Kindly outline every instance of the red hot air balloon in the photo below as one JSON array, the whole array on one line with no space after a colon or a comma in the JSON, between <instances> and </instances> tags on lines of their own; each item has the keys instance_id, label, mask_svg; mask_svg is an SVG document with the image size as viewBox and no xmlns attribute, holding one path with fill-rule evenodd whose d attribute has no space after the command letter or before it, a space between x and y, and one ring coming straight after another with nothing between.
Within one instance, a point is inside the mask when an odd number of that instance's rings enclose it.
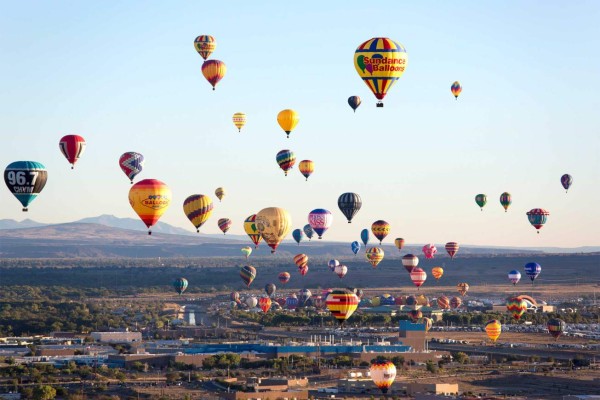
<instances>
[{"instance_id":1,"label":"red hot air balloon","mask_svg":"<svg viewBox=\"0 0 600 400\"><path fill-rule=\"evenodd\" d=\"M62 153L71 165L71 169L73 169L75 164L80 157L83 153L85 149L86 145L84 138L78 135L67 135L62 137L59 143L59 147Z\"/></svg>"},{"instance_id":2,"label":"red hot air balloon","mask_svg":"<svg viewBox=\"0 0 600 400\"><path fill-rule=\"evenodd\" d=\"M302 268L302 267L307 265L308 261L308 256L305 254L297 254L294 258L293 260L297 267Z\"/></svg>"},{"instance_id":3,"label":"red hot air balloon","mask_svg":"<svg viewBox=\"0 0 600 400\"><path fill-rule=\"evenodd\" d=\"M424 254L426 259L433 259L436 253L437 253L437 249L435 245L433 244L425 244L427 245L423 246L422 250Z\"/></svg>"},{"instance_id":4,"label":"red hot air balloon","mask_svg":"<svg viewBox=\"0 0 600 400\"><path fill-rule=\"evenodd\" d=\"M410 277L414 285L418 288L426 281L427 277L427 276L426 272L422 269L418 267L414 267L410 273Z\"/></svg>"},{"instance_id":5,"label":"red hot air balloon","mask_svg":"<svg viewBox=\"0 0 600 400\"><path fill-rule=\"evenodd\" d=\"M214 91L216 86L219 82L225 75L227 70L224 62L217 60L208 60L203 63L202 68L202 73L206 80L210 83Z\"/></svg>"},{"instance_id":6,"label":"red hot air balloon","mask_svg":"<svg viewBox=\"0 0 600 400\"><path fill-rule=\"evenodd\" d=\"M405 268L409 273L418 265L419 261L418 257L415 256L411 254L408 254L402 257L402 263Z\"/></svg>"},{"instance_id":7,"label":"red hot air balloon","mask_svg":"<svg viewBox=\"0 0 600 400\"><path fill-rule=\"evenodd\" d=\"M462 300L458 297L452 297L450 300L450 304L451 308L455 309L460 307L462 304ZM438 300L439 302L439 299Z\"/></svg>"},{"instance_id":8,"label":"red hot air balloon","mask_svg":"<svg viewBox=\"0 0 600 400\"><path fill-rule=\"evenodd\" d=\"M278 278L281 283L285 285L287 283L288 283L291 277L290 273L286 272L281 272L280 274L279 272Z\"/></svg>"},{"instance_id":9,"label":"red hot air balloon","mask_svg":"<svg viewBox=\"0 0 600 400\"><path fill-rule=\"evenodd\" d=\"M453 259L455 254L458 252L459 248L459 244L456 242L448 242L447 244L446 242L445 248L448 254L450 255L451 259Z\"/></svg>"}]
</instances>

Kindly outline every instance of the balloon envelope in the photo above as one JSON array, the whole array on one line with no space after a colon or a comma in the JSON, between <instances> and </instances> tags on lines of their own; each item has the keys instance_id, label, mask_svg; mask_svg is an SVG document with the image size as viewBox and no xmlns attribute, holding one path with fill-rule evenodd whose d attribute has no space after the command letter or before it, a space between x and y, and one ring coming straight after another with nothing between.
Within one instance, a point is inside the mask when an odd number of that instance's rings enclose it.
<instances>
[{"instance_id":1,"label":"balloon envelope","mask_svg":"<svg viewBox=\"0 0 600 400\"><path fill-rule=\"evenodd\" d=\"M437 249L435 245L430 243L423 246L422 250L424 254L426 259L433 259L436 253L437 253Z\"/></svg>"},{"instance_id":2,"label":"balloon envelope","mask_svg":"<svg viewBox=\"0 0 600 400\"><path fill-rule=\"evenodd\" d=\"M133 179L142 171L144 163L144 158L142 154L134 152L126 152L120 156L119 161L119 166L126 176L130 179L131 183L133 183Z\"/></svg>"},{"instance_id":3,"label":"balloon envelope","mask_svg":"<svg viewBox=\"0 0 600 400\"><path fill-rule=\"evenodd\" d=\"M486 204L487 202L487 196L484 194L479 194L475 196L475 201L477 204L481 209L481 211Z\"/></svg>"},{"instance_id":4,"label":"balloon envelope","mask_svg":"<svg viewBox=\"0 0 600 400\"><path fill-rule=\"evenodd\" d=\"M521 273L517 270L513 270L508 273L508 278L511 282L514 286L515 285L520 281L521 277Z\"/></svg>"},{"instance_id":5,"label":"balloon envelope","mask_svg":"<svg viewBox=\"0 0 600 400\"><path fill-rule=\"evenodd\" d=\"M439 267L433 267L431 273L432 271L432 276L437 280L438 280L442 277L444 272L443 268L438 266Z\"/></svg>"},{"instance_id":6,"label":"balloon envelope","mask_svg":"<svg viewBox=\"0 0 600 400\"><path fill-rule=\"evenodd\" d=\"M216 86L219 82L225 75L227 70L225 63L219 60L208 60L203 63L202 68L202 73L206 80L210 83L214 91Z\"/></svg>"},{"instance_id":7,"label":"balloon envelope","mask_svg":"<svg viewBox=\"0 0 600 400\"><path fill-rule=\"evenodd\" d=\"M199 233L199 228L209 219L212 214L213 208L213 203L209 196L199 194L195 194L187 197L183 204L183 210L187 217L197 230Z\"/></svg>"},{"instance_id":8,"label":"balloon envelope","mask_svg":"<svg viewBox=\"0 0 600 400\"><path fill-rule=\"evenodd\" d=\"M462 90L462 87L458 81L456 81L452 84L451 89L451 91L453 95L454 95L456 99L460 94Z\"/></svg>"},{"instance_id":9,"label":"balloon envelope","mask_svg":"<svg viewBox=\"0 0 600 400\"><path fill-rule=\"evenodd\" d=\"M295 165L296 157L294 153L291 150L285 149L278 152L276 156L276 161L281 169L284 171L285 176L287 176L289 170Z\"/></svg>"},{"instance_id":10,"label":"balloon envelope","mask_svg":"<svg viewBox=\"0 0 600 400\"><path fill-rule=\"evenodd\" d=\"M547 221L547 217L551 214L546 210L539 208L535 208L537 209L533 209L526 213L529 221L532 226L537 229L539 234L539 231Z\"/></svg>"},{"instance_id":11,"label":"balloon envelope","mask_svg":"<svg viewBox=\"0 0 600 400\"><path fill-rule=\"evenodd\" d=\"M209 57L216 48L217 43L213 36L207 35L199 35L194 41L194 47L200 56L205 60Z\"/></svg>"},{"instance_id":12,"label":"balloon envelope","mask_svg":"<svg viewBox=\"0 0 600 400\"><path fill-rule=\"evenodd\" d=\"M353 218L362 206L362 201L359 195L355 193L348 192L343 194L339 196L338 201L338 206L341 211L344 215L350 224Z\"/></svg>"},{"instance_id":13,"label":"balloon envelope","mask_svg":"<svg viewBox=\"0 0 600 400\"><path fill-rule=\"evenodd\" d=\"M525 265L524 269L526 274L530 279L533 282L541 272L541 267L538 263L532 262L530 262Z\"/></svg>"},{"instance_id":14,"label":"balloon envelope","mask_svg":"<svg viewBox=\"0 0 600 400\"><path fill-rule=\"evenodd\" d=\"M288 283L291 277L291 275L287 272L282 272L278 274L278 278L281 283L285 285L287 283Z\"/></svg>"},{"instance_id":15,"label":"balloon envelope","mask_svg":"<svg viewBox=\"0 0 600 400\"><path fill-rule=\"evenodd\" d=\"M487 335L492 342L496 342L501 333L501 325L500 321L496 320L492 320L488 322L487 322L485 326L485 330Z\"/></svg>"},{"instance_id":16,"label":"balloon envelope","mask_svg":"<svg viewBox=\"0 0 600 400\"><path fill-rule=\"evenodd\" d=\"M406 270L410 273L413 269L414 268L418 266L419 262L419 261L418 257L411 254L406 254L406 255L402 257L402 263Z\"/></svg>"},{"instance_id":17,"label":"balloon envelope","mask_svg":"<svg viewBox=\"0 0 600 400\"><path fill-rule=\"evenodd\" d=\"M357 241L355 241L351 243L351 248L352 252L356 255L360 250L361 248L361 244Z\"/></svg>"},{"instance_id":18,"label":"balloon envelope","mask_svg":"<svg viewBox=\"0 0 600 400\"><path fill-rule=\"evenodd\" d=\"M566 325L565 321L562 320L557 318L553 318L548 321L547 326L549 332L551 336L555 338L555 340L559 340L557 339L563 334L566 329Z\"/></svg>"},{"instance_id":19,"label":"balloon envelope","mask_svg":"<svg viewBox=\"0 0 600 400\"><path fill-rule=\"evenodd\" d=\"M389 234L390 230L390 224L387 222L382 220L378 220L373 223L371 227L371 230L374 236L379 240L381 245L382 240Z\"/></svg>"},{"instance_id":20,"label":"balloon envelope","mask_svg":"<svg viewBox=\"0 0 600 400\"><path fill-rule=\"evenodd\" d=\"M233 114L232 120L234 124L238 129L239 133L241 130L245 125L247 120L246 114L241 112L236 112L238 113Z\"/></svg>"},{"instance_id":21,"label":"balloon envelope","mask_svg":"<svg viewBox=\"0 0 600 400\"><path fill-rule=\"evenodd\" d=\"M246 285L248 287L249 287L251 283L252 283L256 276L256 269L252 266L243 266L240 270L240 276Z\"/></svg>"},{"instance_id":22,"label":"balloon envelope","mask_svg":"<svg viewBox=\"0 0 600 400\"><path fill-rule=\"evenodd\" d=\"M314 162L310 160L302 160L299 164L299 170L306 179L307 181L309 177L314 171Z\"/></svg>"},{"instance_id":23,"label":"balloon envelope","mask_svg":"<svg viewBox=\"0 0 600 400\"><path fill-rule=\"evenodd\" d=\"M150 228L155 224L169 207L172 196L171 191L167 185L160 181L155 179L145 179L135 184L130 188L129 195L129 203L140 218L149 229L149 234L151 234Z\"/></svg>"},{"instance_id":24,"label":"balloon envelope","mask_svg":"<svg viewBox=\"0 0 600 400\"><path fill-rule=\"evenodd\" d=\"M459 244L456 242L449 242L445 244L445 249L450 256L452 260L457 252L458 252L459 248Z\"/></svg>"},{"instance_id":25,"label":"balloon envelope","mask_svg":"<svg viewBox=\"0 0 600 400\"><path fill-rule=\"evenodd\" d=\"M255 245L255 249L263 238L258 229L255 222L256 220L256 214L253 214L245 219L243 227L245 232L250 238Z\"/></svg>"},{"instance_id":26,"label":"balloon envelope","mask_svg":"<svg viewBox=\"0 0 600 400\"><path fill-rule=\"evenodd\" d=\"M72 166L73 168L78 159L79 159L85 150L86 144L84 138L78 135L65 135L59 142L59 148L62 153L68 161Z\"/></svg>"},{"instance_id":27,"label":"balloon envelope","mask_svg":"<svg viewBox=\"0 0 600 400\"><path fill-rule=\"evenodd\" d=\"M22 211L28 211L28 206L44 188L47 181L47 171L44 165L38 162L32 161L16 161L8 165L4 172L4 180L9 190L17 199L21 203L23 207Z\"/></svg>"},{"instance_id":28,"label":"balloon envelope","mask_svg":"<svg viewBox=\"0 0 600 400\"><path fill-rule=\"evenodd\" d=\"M178 278L173 282L173 286L178 294L182 295L185 290L186 290L188 286L188 282L187 279L183 278Z\"/></svg>"},{"instance_id":29,"label":"balloon envelope","mask_svg":"<svg viewBox=\"0 0 600 400\"><path fill-rule=\"evenodd\" d=\"M365 246L367 245L369 241L369 237L370 235L369 230L365 228L361 232L361 239L363 243Z\"/></svg>"},{"instance_id":30,"label":"balloon envelope","mask_svg":"<svg viewBox=\"0 0 600 400\"><path fill-rule=\"evenodd\" d=\"M346 289L335 289L327 296L326 303L328 309L331 313L338 321L341 324L349 318L354 312L357 309L359 301L357 296L352 292Z\"/></svg>"},{"instance_id":31,"label":"balloon envelope","mask_svg":"<svg viewBox=\"0 0 600 400\"><path fill-rule=\"evenodd\" d=\"M376 247L370 247L372 248L367 249L365 254L366 258L371 264L374 268L383 260L384 256L384 252L382 248Z\"/></svg>"},{"instance_id":32,"label":"balloon envelope","mask_svg":"<svg viewBox=\"0 0 600 400\"><path fill-rule=\"evenodd\" d=\"M329 210L323 209L314 209L309 213L308 217L308 221L311 227L317 234L319 239L322 239L322 236L329 227L331 227L333 216Z\"/></svg>"},{"instance_id":33,"label":"balloon envelope","mask_svg":"<svg viewBox=\"0 0 600 400\"><path fill-rule=\"evenodd\" d=\"M294 130L297 125L299 121L299 116L297 112L293 110L289 109L284 110L280 111L277 117L277 121L281 128L285 131L288 138L290 133Z\"/></svg>"},{"instance_id":34,"label":"balloon envelope","mask_svg":"<svg viewBox=\"0 0 600 400\"><path fill-rule=\"evenodd\" d=\"M396 367L391 361L382 359L376 359L371 363L370 370L370 374L371 378L375 384L383 393L387 393L388 390L394 382L396 375Z\"/></svg>"},{"instance_id":35,"label":"balloon envelope","mask_svg":"<svg viewBox=\"0 0 600 400\"><path fill-rule=\"evenodd\" d=\"M427 276L426 272L422 269L418 267L415 267L410 273L410 277L413 283L416 287L420 287L426 281L427 277Z\"/></svg>"},{"instance_id":36,"label":"balloon envelope","mask_svg":"<svg viewBox=\"0 0 600 400\"><path fill-rule=\"evenodd\" d=\"M314 234L314 231L310 225L311 224L306 224L303 228L303 230L305 234L309 240L309 242L312 238Z\"/></svg>"},{"instance_id":37,"label":"balloon envelope","mask_svg":"<svg viewBox=\"0 0 600 400\"><path fill-rule=\"evenodd\" d=\"M228 218L222 218L218 220L218 225L219 229L223 232L224 235L229 230L232 224L232 221Z\"/></svg>"},{"instance_id":38,"label":"balloon envelope","mask_svg":"<svg viewBox=\"0 0 600 400\"><path fill-rule=\"evenodd\" d=\"M256 217L256 226L268 246L272 248L272 253L274 253L281 242L288 234L291 229L292 222L290 214L284 209L276 207L271 207L261 210Z\"/></svg>"},{"instance_id":39,"label":"balloon envelope","mask_svg":"<svg viewBox=\"0 0 600 400\"><path fill-rule=\"evenodd\" d=\"M561 183L564 189L568 192L568 190L571 186L573 182L573 180L572 176L568 174L565 174L561 176Z\"/></svg>"},{"instance_id":40,"label":"balloon envelope","mask_svg":"<svg viewBox=\"0 0 600 400\"><path fill-rule=\"evenodd\" d=\"M512 203L512 199L510 194L511 193L505 192L501 194L500 198L500 202L501 204L505 210L505 212L507 211L509 207Z\"/></svg>"},{"instance_id":41,"label":"balloon envelope","mask_svg":"<svg viewBox=\"0 0 600 400\"><path fill-rule=\"evenodd\" d=\"M299 244L303 239L305 237L304 232L300 229L296 229L292 232L292 236L295 241Z\"/></svg>"},{"instance_id":42,"label":"balloon envelope","mask_svg":"<svg viewBox=\"0 0 600 400\"><path fill-rule=\"evenodd\" d=\"M361 102L361 100L359 96L351 96L348 98L348 102L349 106L353 109L354 113L359 106L360 106Z\"/></svg>"}]
</instances>

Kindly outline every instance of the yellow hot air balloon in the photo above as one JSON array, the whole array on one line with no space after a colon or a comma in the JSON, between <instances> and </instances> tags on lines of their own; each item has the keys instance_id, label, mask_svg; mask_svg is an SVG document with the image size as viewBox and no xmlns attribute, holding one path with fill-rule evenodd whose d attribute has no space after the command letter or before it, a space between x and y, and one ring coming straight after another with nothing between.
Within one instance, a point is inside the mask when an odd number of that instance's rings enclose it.
<instances>
[{"instance_id":1,"label":"yellow hot air balloon","mask_svg":"<svg viewBox=\"0 0 600 400\"><path fill-rule=\"evenodd\" d=\"M299 116L297 112L293 110L289 109L285 109L280 112L277 117L277 120L280 126L286 133L288 138L292 130L294 130L299 121Z\"/></svg>"},{"instance_id":2,"label":"yellow hot air balloon","mask_svg":"<svg viewBox=\"0 0 600 400\"><path fill-rule=\"evenodd\" d=\"M226 194L226 192L224 188L222 187L220 187L215 190L215 194L219 200L220 201L223 199Z\"/></svg>"},{"instance_id":3,"label":"yellow hot air balloon","mask_svg":"<svg viewBox=\"0 0 600 400\"><path fill-rule=\"evenodd\" d=\"M382 101L389 90L402 75L404 73L407 63L407 52L403 45L388 38L379 37L370 39L359 45L354 54L354 63L356 71L372 92L379 101L376 107L383 107Z\"/></svg>"},{"instance_id":4,"label":"yellow hot air balloon","mask_svg":"<svg viewBox=\"0 0 600 400\"><path fill-rule=\"evenodd\" d=\"M272 248L271 252L274 253L280 243L289 233L292 227L292 220L290 214L285 209L276 207L268 207L257 213L255 223L257 228L267 245Z\"/></svg>"},{"instance_id":5,"label":"yellow hot air balloon","mask_svg":"<svg viewBox=\"0 0 600 400\"><path fill-rule=\"evenodd\" d=\"M148 235L152 234L150 228L154 225L169 207L172 196L171 191L167 185L160 181L155 179L145 179L133 185L129 192L129 201L131 206L148 228Z\"/></svg>"},{"instance_id":6,"label":"yellow hot air balloon","mask_svg":"<svg viewBox=\"0 0 600 400\"><path fill-rule=\"evenodd\" d=\"M314 162L310 160L302 160L299 165L299 169L302 174L306 179L307 182L309 176L314 172Z\"/></svg>"},{"instance_id":7,"label":"yellow hot air balloon","mask_svg":"<svg viewBox=\"0 0 600 400\"><path fill-rule=\"evenodd\" d=\"M188 196L184 202L183 207L184 212L188 218L197 230L199 233L199 228L207 221L212 214L213 208L213 202L208 196L200 194L193 194L195 195Z\"/></svg>"},{"instance_id":8,"label":"yellow hot air balloon","mask_svg":"<svg viewBox=\"0 0 600 400\"><path fill-rule=\"evenodd\" d=\"M382 248L374 247L372 247L367 249L365 253L366 259L370 262L374 269L375 268L376 268L379 263L383 260L384 256L384 252Z\"/></svg>"},{"instance_id":9,"label":"yellow hot air balloon","mask_svg":"<svg viewBox=\"0 0 600 400\"><path fill-rule=\"evenodd\" d=\"M485 330L490 340L495 343L501 333L501 323L497 320L490 320L485 326Z\"/></svg>"},{"instance_id":10,"label":"yellow hot air balloon","mask_svg":"<svg viewBox=\"0 0 600 400\"><path fill-rule=\"evenodd\" d=\"M438 266L439 267L433 267L431 273L432 271L432 276L437 280L438 280L442 277L444 272L443 268Z\"/></svg>"},{"instance_id":11,"label":"yellow hot air balloon","mask_svg":"<svg viewBox=\"0 0 600 400\"><path fill-rule=\"evenodd\" d=\"M246 114L241 112L238 112L234 114L232 118L234 125L238 128L239 132L241 132L241 128L246 124Z\"/></svg>"},{"instance_id":12,"label":"yellow hot air balloon","mask_svg":"<svg viewBox=\"0 0 600 400\"><path fill-rule=\"evenodd\" d=\"M258 230L256 226L256 214L253 214L245 219L243 227L245 232L250 238L255 245L256 249L262 239L262 236Z\"/></svg>"}]
</instances>

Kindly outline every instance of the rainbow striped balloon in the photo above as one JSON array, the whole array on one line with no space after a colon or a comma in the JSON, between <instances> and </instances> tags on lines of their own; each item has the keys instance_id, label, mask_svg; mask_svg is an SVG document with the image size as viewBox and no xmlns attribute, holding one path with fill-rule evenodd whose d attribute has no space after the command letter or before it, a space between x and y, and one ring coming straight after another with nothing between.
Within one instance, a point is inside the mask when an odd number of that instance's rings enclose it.
<instances>
[{"instance_id":1,"label":"rainbow striped balloon","mask_svg":"<svg viewBox=\"0 0 600 400\"><path fill-rule=\"evenodd\" d=\"M327 296L326 303L328 309L341 325L356 311L359 303L359 299L353 292L347 289L335 289Z\"/></svg>"}]
</instances>

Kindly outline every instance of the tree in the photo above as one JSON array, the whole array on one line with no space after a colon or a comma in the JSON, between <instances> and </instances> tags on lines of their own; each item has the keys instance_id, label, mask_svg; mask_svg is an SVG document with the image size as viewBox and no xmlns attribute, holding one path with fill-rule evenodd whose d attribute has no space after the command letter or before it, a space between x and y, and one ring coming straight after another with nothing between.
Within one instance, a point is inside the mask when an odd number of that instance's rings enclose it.
<instances>
[{"instance_id":1,"label":"tree","mask_svg":"<svg viewBox=\"0 0 600 400\"><path fill-rule=\"evenodd\" d=\"M457 362L461 364L464 364L468 362L469 361L469 357L466 353L462 352L453 352L452 355L453 359Z\"/></svg>"},{"instance_id":2,"label":"tree","mask_svg":"<svg viewBox=\"0 0 600 400\"><path fill-rule=\"evenodd\" d=\"M42 386L37 386L33 391L33 399L38 400L51 400L55 398L56 396L56 391L52 386L46 385L40 385Z\"/></svg>"}]
</instances>

